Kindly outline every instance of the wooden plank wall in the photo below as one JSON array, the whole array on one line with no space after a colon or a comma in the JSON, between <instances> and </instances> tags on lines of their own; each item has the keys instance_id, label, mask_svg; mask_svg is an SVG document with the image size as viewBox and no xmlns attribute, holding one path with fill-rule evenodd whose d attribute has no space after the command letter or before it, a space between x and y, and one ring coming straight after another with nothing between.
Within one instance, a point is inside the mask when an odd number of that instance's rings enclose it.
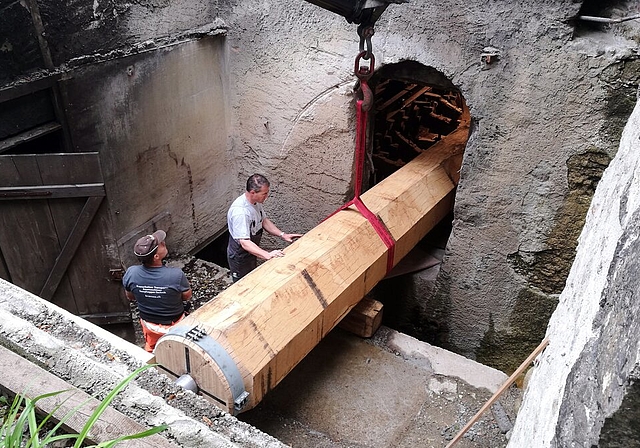
<instances>
[{"instance_id":1,"label":"wooden plank wall","mask_svg":"<svg viewBox=\"0 0 640 448\"><path fill-rule=\"evenodd\" d=\"M31 292L37 294L78 315L91 316L112 322L130 322L129 306L118 283L109 277L110 269L121 267L110 224L103 180L98 152L25 155L0 155L0 210L0 249L5 260L0 272L2 277ZM107 250L110 244L113 250Z\"/></svg>"},{"instance_id":2,"label":"wooden plank wall","mask_svg":"<svg viewBox=\"0 0 640 448\"><path fill-rule=\"evenodd\" d=\"M12 200L0 202L0 247L10 273L12 283L36 294L40 292L61 249L55 222L46 200ZM3 187L24 187L44 184L37 156L0 156L0 177ZM67 279L61 283L59 289L62 299L58 304L68 310L76 310L72 290Z\"/></svg>"}]
</instances>

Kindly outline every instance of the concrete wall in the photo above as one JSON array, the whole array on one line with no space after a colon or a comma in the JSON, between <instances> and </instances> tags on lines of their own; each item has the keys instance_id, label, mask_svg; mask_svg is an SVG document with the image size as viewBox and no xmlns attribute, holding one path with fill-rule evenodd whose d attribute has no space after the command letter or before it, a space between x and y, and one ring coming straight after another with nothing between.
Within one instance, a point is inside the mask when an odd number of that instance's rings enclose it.
<instances>
[{"instance_id":1,"label":"concrete wall","mask_svg":"<svg viewBox=\"0 0 640 448\"><path fill-rule=\"evenodd\" d=\"M352 98L354 59L359 48L355 28L340 17L301 0L281 1L228 1L222 13L229 27L228 34L232 114L231 148L233 156L239 163L238 192L242 191L246 178L254 172L263 172L271 180L271 198L266 202L267 212L280 227L288 232L306 232L347 200L352 174L354 128Z\"/></svg>"},{"instance_id":2,"label":"concrete wall","mask_svg":"<svg viewBox=\"0 0 640 448\"><path fill-rule=\"evenodd\" d=\"M0 35L5 41L3 56L13 62L0 68L0 79L8 81L6 87L28 83L50 74L58 78L59 103L65 112L73 152L97 151L100 155L114 240L107 242L104 249L113 253L126 265L137 262L130 251L134 240L157 227L168 230L169 251L183 253L206 243L226 226L226 207L236 194L235 182L236 176L227 139L230 133L227 52L224 22L218 18L216 2L133 2L121 5L110 2L75 2L71 4L43 1L31 5L12 3L0 23ZM22 18L31 25L13 31L12 20ZM45 36L40 42L41 58L36 57L33 48L38 46L37 34Z\"/></svg>"},{"instance_id":3,"label":"concrete wall","mask_svg":"<svg viewBox=\"0 0 640 448\"><path fill-rule=\"evenodd\" d=\"M74 69L62 85L67 103L72 105L68 113L74 148L80 151L99 151L115 235L119 240L122 259L137 262L130 252L134 242L142 233L133 231L166 212L171 216L158 222L159 228L167 228L169 251L186 253L226 226L226 208L235 195L233 163L228 150L227 73L224 35L217 35Z\"/></svg>"},{"instance_id":4,"label":"concrete wall","mask_svg":"<svg viewBox=\"0 0 640 448\"><path fill-rule=\"evenodd\" d=\"M355 24L302 0L232 0L220 2L134 2L124 5L85 1L63 6L47 1L39 4L54 66L66 74L65 87L76 147L101 150L116 236L123 251L139 226L166 210L171 214L170 250L187 251L204 242L223 226L227 202L242 191L245 178L255 170L271 178L273 195L266 203L268 214L286 232L307 231L350 197L354 138L352 74L358 43ZM415 334L506 371L514 368L541 339L572 261L576 242L595 184L616 148L621 128L630 111L630 96L639 80L634 50L637 25L623 24L600 30L577 29L575 18L582 4L567 0L538 4L525 1L474 2L449 0L435 4L416 1L389 7L377 24L372 46L379 66L409 60L441 72L461 91L471 111L473 122L457 196L453 229L436 292L427 298ZM620 16L634 8L625 2L615 9L602 6L595 13ZM500 59L484 67L480 57L487 46L499 50ZM141 199L143 205L121 210L130 198ZM227 28L226 37L214 37L212 30ZM141 161L136 173L130 167L134 160Z\"/></svg>"},{"instance_id":5,"label":"concrete wall","mask_svg":"<svg viewBox=\"0 0 640 448\"><path fill-rule=\"evenodd\" d=\"M550 343L533 371L509 446L516 447L598 446L602 448L617 446L637 446L640 434L637 428L638 383L640 370L640 327L638 293L640 283L638 254L640 250L640 185L637 180L640 173L640 106L636 106L623 135L619 151L605 172L594 196L580 240L575 260L557 308L546 330Z\"/></svg>"}]
</instances>

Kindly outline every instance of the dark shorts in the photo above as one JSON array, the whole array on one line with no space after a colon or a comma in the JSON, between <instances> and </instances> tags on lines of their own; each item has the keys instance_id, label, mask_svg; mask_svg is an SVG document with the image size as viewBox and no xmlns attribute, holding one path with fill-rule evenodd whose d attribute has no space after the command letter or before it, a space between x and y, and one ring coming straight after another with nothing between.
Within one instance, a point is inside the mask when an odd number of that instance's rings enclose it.
<instances>
[{"instance_id":1,"label":"dark shorts","mask_svg":"<svg viewBox=\"0 0 640 448\"><path fill-rule=\"evenodd\" d=\"M227 254L227 255L231 276L234 283L257 267L257 258L247 252L239 254Z\"/></svg>"},{"instance_id":2,"label":"dark shorts","mask_svg":"<svg viewBox=\"0 0 640 448\"><path fill-rule=\"evenodd\" d=\"M233 282L237 281L257 267L257 257L251 254L242 248L239 242L230 237L229 238L227 249L227 258ZM252 236L251 241L259 246L260 244L262 233L262 228L257 234Z\"/></svg>"}]
</instances>

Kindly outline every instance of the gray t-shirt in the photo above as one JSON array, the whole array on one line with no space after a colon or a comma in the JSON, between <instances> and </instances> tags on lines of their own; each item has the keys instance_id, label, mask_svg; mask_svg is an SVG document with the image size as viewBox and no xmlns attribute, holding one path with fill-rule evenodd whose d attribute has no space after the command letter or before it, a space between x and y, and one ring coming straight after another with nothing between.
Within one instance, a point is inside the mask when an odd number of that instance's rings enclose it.
<instances>
[{"instance_id":1,"label":"gray t-shirt","mask_svg":"<svg viewBox=\"0 0 640 448\"><path fill-rule=\"evenodd\" d=\"M128 268L123 278L123 284L126 291L132 292L135 296L140 316L143 320L159 324L171 324L181 317L184 312L184 308L182 300L182 293L190 289L189 283L183 271L179 268L163 266L155 267L149 267L142 265L135 265Z\"/></svg>"}]
</instances>

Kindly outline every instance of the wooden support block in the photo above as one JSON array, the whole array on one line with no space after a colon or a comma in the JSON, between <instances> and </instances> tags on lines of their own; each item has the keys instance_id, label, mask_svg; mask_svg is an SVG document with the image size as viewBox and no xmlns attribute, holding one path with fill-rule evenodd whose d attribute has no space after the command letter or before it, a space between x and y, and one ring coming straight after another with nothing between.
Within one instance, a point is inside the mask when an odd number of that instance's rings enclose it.
<instances>
[{"instance_id":1,"label":"wooden support block","mask_svg":"<svg viewBox=\"0 0 640 448\"><path fill-rule=\"evenodd\" d=\"M375 299L365 297L356 305L338 325L341 328L363 338L369 338L375 333L382 323L383 309L383 304Z\"/></svg>"},{"instance_id":2,"label":"wooden support block","mask_svg":"<svg viewBox=\"0 0 640 448\"><path fill-rule=\"evenodd\" d=\"M386 120L391 123L395 121L391 119L401 110L399 109L395 109L397 110L392 111L386 114Z\"/></svg>"},{"instance_id":3,"label":"wooden support block","mask_svg":"<svg viewBox=\"0 0 640 448\"><path fill-rule=\"evenodd\" d=\"M460 104L460 97L458 93L456 92L450 92L444 95L444 97L448 100L457 104Z\"/></svg>"},{"instance_id":4,"label":"wooden support block","mask_svg":"<svg viewBox=\"0 0 640 448\"><path fill-rule=\"evenodd\" d=\"M430 97L435 99L439 101L442 99L442 96L433 92L425 91L424 93L423 91L423 96Z\"/></svg>"},{"instance_id":5,"label":"wooden support block","mask_svg":"<svg viewBox=\"0 0 640 448\"><path fill-rule=\"evenodd\" d=\"M446 106L450 108L460 114L462 113L462 109L456 106L448 101L444 99L443 98L440 102Z\"/></svg>"},{"instance_id":6,"label":"wooden support block","mask_svg":"<svg viewBox=\"0 0 640 448\"><path fill-rule=\"evenodd\" d=\"M388 83L390 82L390 79L388 78L376 85L375 92L376 95L378 95L382 93L386 88Z\"/></svg>"}]
</instances>

